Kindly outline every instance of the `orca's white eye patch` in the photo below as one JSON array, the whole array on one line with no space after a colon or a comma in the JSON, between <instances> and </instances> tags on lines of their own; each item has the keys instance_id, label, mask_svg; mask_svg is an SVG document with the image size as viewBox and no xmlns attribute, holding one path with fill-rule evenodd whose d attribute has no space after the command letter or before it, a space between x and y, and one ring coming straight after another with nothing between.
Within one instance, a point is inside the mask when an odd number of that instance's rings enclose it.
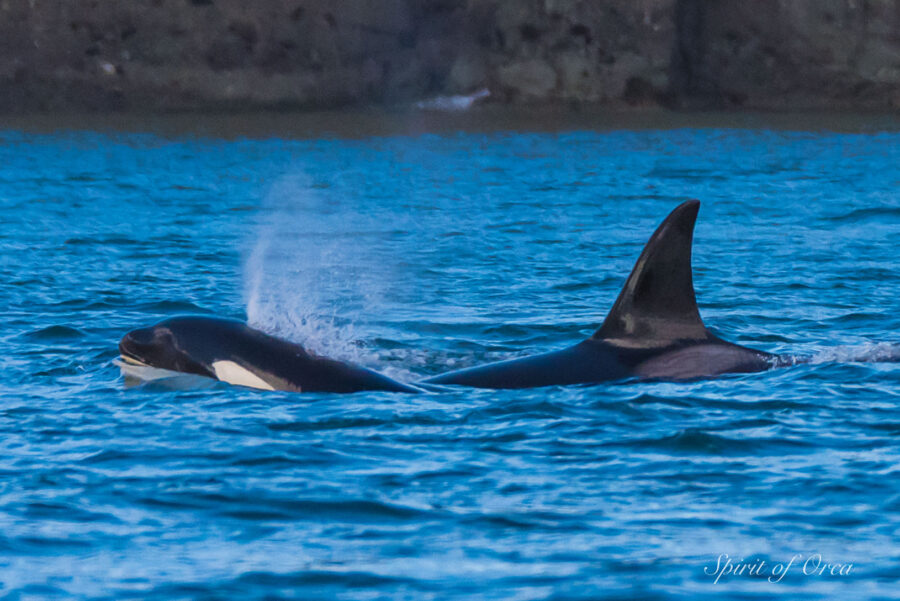
<instances>
[{"instance_id":1,"label":"orca's white eye patch","mask_svg":"<svg viewBox=\"0 0 900 601\"><path fill-rule=\"evenodd\" d=\"M215 361L212 365L213 370L217 379L221 381L236 385L265 390L275 390L273 386L266 382L254 373L232 361L223 361Z\"/></svg>"}]
</instances>

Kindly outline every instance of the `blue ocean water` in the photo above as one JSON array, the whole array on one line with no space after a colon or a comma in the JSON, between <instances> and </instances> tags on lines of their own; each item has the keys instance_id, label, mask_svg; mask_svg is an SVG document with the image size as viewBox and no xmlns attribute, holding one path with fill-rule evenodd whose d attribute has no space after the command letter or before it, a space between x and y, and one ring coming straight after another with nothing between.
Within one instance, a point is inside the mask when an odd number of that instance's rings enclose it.
<instances>
[{"instance_id":1,"label":"blue ocean water","mask_svg":"<svg viewBox=\"0 0 900 601\"><path fill-rule=\"evenodd\" d=\"M900 133L687 127L674 129L454 132L358 137L242 137L162 133L0 130L0 448L0 597L7 599L750 599L895 598L900 590L900 305ZM632 383L510 391L455 391L442 394L317 395L262 392L221 384L171 381L128 386L114 363L121 334L176 314L203 313L240 318L324 353L359 362L403 379L566 346L590 334L604 318L648 236L670 210L688 197L702 200L694 247L695 288L706 325L728 340L764 350L810 357L812 362L769 372L686 383ZM757 567L729 574L728 560Z\"/></svg>"}]
</instances>

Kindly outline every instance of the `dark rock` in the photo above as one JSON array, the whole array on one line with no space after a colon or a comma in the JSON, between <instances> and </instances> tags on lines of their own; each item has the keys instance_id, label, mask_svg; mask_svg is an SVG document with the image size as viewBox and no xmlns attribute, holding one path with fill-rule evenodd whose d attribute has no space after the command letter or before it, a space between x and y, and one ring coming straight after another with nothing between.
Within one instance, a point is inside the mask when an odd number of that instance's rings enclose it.
<instances>
[{"instance_id":1,"label":"dark rock","mask_svg":"<svg viewBox=\"0 0 900 601\"><path fill-rule=\"evenodd\" d=\"M638 106L661 103L690 108L737 107L772 108L883 108L900 106L900 3L895 0L461 0L269 0L255 4L237 0L164 0L78 3L0 0L0 111L103 110L158 110L287 107L326 107L363 103L407 103L421 98L491 89L491 102L579 104L596 102Z\"/></svg>"},{"instance_id":2,"label":"dark rock","mask_svg":"<svg viewBox=\"0 0 900 601\"><path fill-rule=\"evenodd\" d=\"M900 105L900 3L891 0L759 0L752 2L734 0L679 0L676 9L677 44L673 57L673 90L683 106L738 106L760 108L885 108Z\"/></svg>"}]
</instances>

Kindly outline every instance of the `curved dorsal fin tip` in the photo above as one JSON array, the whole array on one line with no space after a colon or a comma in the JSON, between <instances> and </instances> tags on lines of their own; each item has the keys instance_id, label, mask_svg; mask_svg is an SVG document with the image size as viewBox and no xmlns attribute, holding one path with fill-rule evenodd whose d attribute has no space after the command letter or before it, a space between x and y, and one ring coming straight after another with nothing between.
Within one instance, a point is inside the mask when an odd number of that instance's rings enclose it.
<instances>
[{"instance_id":1,"label":"curved dorsal fin tip","mask_svg":"<svg viewBox=\"0 0 900 601\"><path fill-rule=\"evenodd\" d=\"M644 342L656 344L667 341L708 339L709 335L700 317L692 282L691 255L693 232L700 202L692 199L682 203L671 212L655 231L644 248L616 301L601 327L592 335L594 339L626 340L633 344Z\"/></svg>"}]
</instances>

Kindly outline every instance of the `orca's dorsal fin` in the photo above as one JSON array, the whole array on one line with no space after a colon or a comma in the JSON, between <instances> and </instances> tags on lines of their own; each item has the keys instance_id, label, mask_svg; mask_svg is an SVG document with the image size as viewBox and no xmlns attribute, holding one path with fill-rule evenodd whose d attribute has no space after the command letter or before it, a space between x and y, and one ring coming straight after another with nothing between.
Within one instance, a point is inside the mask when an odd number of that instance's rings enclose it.
<instances>
[{"instance_id":1,"label":"orca's dorsal fin","mask_svg":"<svg viewBox=\"0 0 900 601\"><path fill-rule=\"evenodd\" d=\"M700 203L696 200L689 200L675 208L656 230L644 248L616 301L601 327L593 334L592 339L602 339L625 346L657 346L681 340L706 340L711 338L702 321L696 302L692 279L691 257L693 230Z\"/></svg>"}]
</instances>

